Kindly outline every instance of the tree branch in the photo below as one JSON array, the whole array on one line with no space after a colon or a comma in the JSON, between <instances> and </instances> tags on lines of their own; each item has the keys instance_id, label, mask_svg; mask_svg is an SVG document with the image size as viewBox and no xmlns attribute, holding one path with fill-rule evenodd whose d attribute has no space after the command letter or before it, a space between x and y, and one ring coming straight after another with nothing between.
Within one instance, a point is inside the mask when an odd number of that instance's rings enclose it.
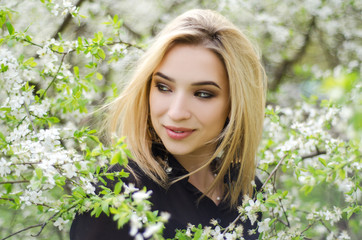
<instances>
[{"instance_id":1,"label":"tree branch","mask_svg":"<svg viewBox=\"0 0 362 240\"><path fill-rule=\"evenodd\" d=\"M43 223L39 224L33 225L23 229L11 234L6 237L1 239L2 240L8 239L9 238L24 231L34 228L39 227L43 225Z\"/></svg>"},{"instance_id":2,"label":"tree branch","mask_svg":"<svg viewBox=\"0 0 362 240\"><path fill-rule=\"evenodd\" d=\"M317 35L319 43L323 52L325 56L325 58L329 65L331 69L333 69L337 66L338 66L340 61L339 60L335 53L336 53L335 51L331 51L330 47L329 47L324 39L322 31L316 27L317 31Z\"/></svg>"},{"instance_id":3,"label":"tree branch","mask_svg":"<svg viewBox=\"0 0 362 240\"><path fill-rule=\"evenodd\" d=\"M32 126L34 132L37 133L37 129L36 126L35 126L33 121L30 115L30 113L26 103L25 104L25 100L23 104L23 105L25 109L27 116Z\"/></svg>"},{"instance_id":4,"label":"tree branch","mask_svg":"<svg viewBox=\"0 0 362 240\"><path fill-rule=\"evenodd\" d=\"M128 24L124 23L123 24L122 26L132 35L137 39L140 39L142 36L143 35L133 30Z\"/></svg>"},{"instance_id":5,"label":"tree branch","mask_svg":"<svg viewBox=\"0 0 362 240\"><path fill-rule=\"evenodd\" d=\"M41 225L41 228L37 234L33 235L30 236L35 237L36 237L40 235L40 234L43 230L46 225L47 225L49 221L53 219L53 218L59 214L59 212L57 212L54 214L46 221Z\"/></svg>"},{"instance_id":6,"label":"tree branch","mask_svg":"<svg viewBox=\"0 0 362 240\"><path fill-rule=\"evenodd\" d=\"M260 192L265 187L267 183L271 178L277 171L283 161L286 157L288 155L284 155L282 159L281 159L277 165L273 170L264 183L260 189ZM239 214L234 220L231 224L229 224L223 232L222 234L228 233L226 232L232 227L230 226L235 226L237 221L242 217L242 214Z\"/></svg>"},{"instance_id":7,"label":"tree branch","mask_svg":"<svg viewBox=\"0 0 362 240\"><path fill-rule=\"evenodd\" d=\"M317 148L317 151L313 153L305 155L301 157L303 160L309 158L310 158L321 155L326 154L326 151L319 151Z\"/></svg>"},{"instance_id":8,"label":"tree branch","mask_svg":"<svg viewBox=\"0 0 362 240\"><path fill-rule=\"evenodd\" d=\"M48 90L55 81L57 76L58 76L58 74L60 71L62 65L64 61L65 57L67 54L68 53L64 53L61 60L60 64L57 71L52 80L45 90L40 97L40 99L44 99L43 98Z\"/></svg>"},{"instance_id":9,"label":"tree branch","mask_svg":"<svg viewBox=\"0 0 362 240\"><path fill-rule=\"evenodd\" d=\"M43 206L48 208L52 208L52 207L46 204L38 203L33 203L34 205L39 206ZM0 200L10 201L15 202L15 200L10 198L4 198L0 197Z\"/></svg>"},{"instance_id":10,"label":"tree branch","mask_svg":"<svg viewBox=\"0 0 362 240\"><path fill-rule=\"evenodd\" d=\"M260 190L264 189L266 185L268 182L276 172L280 166L282 162L283 162L287 155L284 155L280 161L279 161L277 165L273 170L264 183L260 189Z\"/></svg>"},{"instance_id":11,"label":"tree branch","mask_svg":"<svg viewBox=\"0 0 362 240\"><path fill-rule=\"evenodd\" d=\"M302 46L299 50L292 58L284 60L276 70L274 74L273 81L269 86L269 89L273 91L276 90L279 85L282 81L283 77L286 73L293 65L294 64L303 57L306 52L307 46L309 45L312 31L314 29L316 20L314 15L310 22L307 33L304 36L304 41Z\"/></svg>"},{"instance_id":12,"label":"tree branch","mask_svg":"<svg viewBox=\"0 0 362 240\"><path fill-rule=\"evenodd\" d=\"M282 223L286 226L290 228L290 224L288 216L285 209L283 205L280 197L278 197L278 200L281 208L283 212L283 214L287 222L288 223L285 223L280 219L277 220ZM275 182L273 185L274 192L276 193L277 191L275 186Z\"/></svg>"},{"instance_id":13,"label":"tree branch","mask_svg":"<svg viewBox=\"0 0 362 240\"><path fill-rule=\"evenodd\" d=\"M42 231L46 225L47 225L49 221L53 219L53 218L59 214L59 212L58 212L54 214L48 219L44 222L42 223L30 226L16 232L9 235L2 239L0 240L4 240L9 238L24 231L26 231L33 228L40 227L41 227L41 228L37 234L33 235L30 236L36 237L39 236Z\"/></svg>"},{"instance_id":14,"label":"tree branch","mask_svg":"<svg viewBox=\"0 0 362 240\"><path fill-rule=\"evenodd\" d=\"M26 180L19 180L17 181L6 181L0 182L0 184L12 184L23 183L27 183L30 181Z\"/></svg>"}]
</instances>

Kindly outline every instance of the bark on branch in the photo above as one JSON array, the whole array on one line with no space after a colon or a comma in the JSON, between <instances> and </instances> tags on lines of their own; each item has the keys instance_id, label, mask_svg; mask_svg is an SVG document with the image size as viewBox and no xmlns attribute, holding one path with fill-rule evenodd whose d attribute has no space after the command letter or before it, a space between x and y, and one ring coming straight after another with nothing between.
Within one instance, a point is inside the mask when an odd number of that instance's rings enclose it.
<instances>
[{"instance_id":1,"label":"bark on branch","mask_svg":"<svg viewBox=\"0 0 362 240\"><path fill-rule=\"evenodd\" d=\"M316 23L315 24L316 20L314 16L313 16L311 20L309 25L308 30L304 36L304 39L302 47L299 50L294 56L289 59L285 59L276 69L274 73L273 79L274 79L272 83L269 85L269 89L273 91L275 91L278 87L282 81L282 80L285 75L294 64L303 57L310 42L312 32L315 27Z\"/></svg>"}]
</instances>

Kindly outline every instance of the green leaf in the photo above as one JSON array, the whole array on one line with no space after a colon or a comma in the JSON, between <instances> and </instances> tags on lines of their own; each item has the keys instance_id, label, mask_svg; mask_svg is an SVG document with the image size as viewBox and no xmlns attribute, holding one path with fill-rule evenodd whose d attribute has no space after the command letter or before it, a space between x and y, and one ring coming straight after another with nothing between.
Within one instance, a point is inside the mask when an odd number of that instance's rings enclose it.
<instances>
[{"instance_id":1,"label":"green leaf","mask_svg":"<svg viewBox=\"0 0 362 240\"><path fill-rule=\"evenodd\" d=\"M61 121L56 117L49 117L45 119L48 121L48 124L53 123L57 123Z\"/></svg>"},{"instance_id":2,"label":"green leaf","mask_svg":"<svg viewBox=\"0 0 362 240\"><path fill-rule=\"evenodd\" d=\"M35 169L36 175L38 178L39 179L41 179L43 175L42 169L38 168Z\"/></svg>"},{"instance_id":3,"label":"green leaf","mask_svg":"<svg viewBox=\"0 0 362 240\"><path fill-rule=\"evenodd\" d=\"M34 57L32 57L28 59L23 63L24 66L28 66L33 67L37 66L37 64L34 60Z\"/></svg>"},{"instance_id":4,"label":"green leaf","mask_svg":"<svg viewBox=\"0 0 362 240\"><path fill-rule=\"evenodd\" d=\"M96 73L96 77L98 80L102 80L103 79L103 75L98 72Z\"/></svg>"},{"instance_id":5,"label":"green leaf","mask_svg":"<svg viewBox=\"0 0 362 240\"><path fill-rule=\"evenodd\" d=\"M117 220L117 227L120 228L129 221L130 215L128 212L122 212L116 215L114 215L115 220Z\"/></svg>"},{"instance_id":6,"label":"green leaf","mask_svg":"<svg viewBox=\"0 0 362 240\"><path fill-rule=\"evenodd\" d=\"M326 167L327 165L326 160L322 158L319 157L318 159L321 164Z\"/></svg>"},{"instance_id":7,"label":"green leaf","mask_svg":"<svg viewBox=\"0 0 362 240\"><path fill-rule=\"evenodd\" d=\"M99 207L95 209L95 214L96 218L98 218L102 212L102 208L100 207Z\"/></svg>"},{"instance_id":8,"label":"green leaf","mask_svg":"<svg viewBox=\"0 0 362 240\"><path fill-rule=\"evenodd\" d=\"M354 213L357 213L361 211L362 209L362 207L360 206L356 206L352 207L349 207L344 210L345 213L346 211L347 215L347 220L349 220Z\"/></svg>"},{"instance_id":9,"label":"green leaf","mask_svg":"<svg viewBox=\"0 0 362 240\"><path fill-rule=\"evenodd\" d=\"M108 217L109 215L109 206L108 208L109 204L108 206L108 201L102 201L102 210Z\"/></svg>"},{"instance_id":10,"label":"green leaf","mask_svg":"<svg viewBox=\"0 0 362 240\"><path fill-rule=\"evenodd\" d=\"M124 151L120 152L122 153L122 157L123 158L119 159L118 163L122 166L126 166L128 163L128 159L124 153Z\"/></svg>"},{"instance_id":11,"label":"green leaf","mask_svg":"<svg viewBox=\"0 0 362 240\"><path fill-rule=\"evenodd\" d=\"M7 22L5 23L7 28L10 35L13 35L14 33L14 28L10 22Z\"/></svg>"},{"instance_id":12,"label":"green leaf","mask_svg":"<svg viewBox=\"0 0 362 240\"><path fill-rule=\"evenodd\" d=\"M309 185L304 185L301 189L301 191L304 191L304 194L307 195L312 191L314 187Z\"/></svg>"},{"instance_id":13,"label":"green leaf","mask_svg":"<svg viewBox=\"0 0 362 240\"><path fill-rule=\"evenodd\" d=\"M106 56L104 51L102 50L104 49L98 48L97 54L99 54L97 55L103 59L105 59Z\"/></svg>"},{"instance_id":14,"label":"green leaf","mask_svg":"<svg viewBox=\"0 0 362 240\"><path fill-rule=\"evenodd\" d=\"M126 166L128 164L128 160L125 153L122 151L118 151L112 158L110 163L113 164L119 163L122 166Z\"/></svg>"},{"instance_id":15,"label":"green leaf","mask_svg":"<svg viewBox=\"0 0 362 240\"><path fill-rule=\"evenodd\" d=\"M117 163L120 161L118 160L122 158L122 155L120 151L116 153L115 153L111 160L110 164L112 164L112 165Z\"/></svg>"},{"instance_id":16,"label":"green leaf","mask_svg":"<svg viewBox=\"0 0 362 240\"><path fill-rule=\"evenodd\" d=\"M199 240L201 236L203 231L201 230L203 229L197 229L194 235L194 239L193 237L194 240Z\"/></svg>"},{"instance_id":17,"label":"green leaf","mask_svg":"<svg viewBox=\"0 0 362 240\"><path fill-rule=\"evenodd\" d=\"M133 157L130 150L128 149L124 149L124 151L128 157L132 159Z\"/></svg>"},{"instance_id":18,"label":"green leaf","mask_svg":"<svg viewBox=\"0 0 362 240\"><path fill-rule=\"evenodd\" d=\"M79 78L79 67L78 66L74 66L73 70L76 77L77 78Z\"/></svg>"},{"instance_id":19,"label":"green leaf","mask_svg":"<svg viewBox=\"0 0 362 240\"><path fill-rule=\"evenodd\" d=\"M340 169L339 169L338 173L341 179L344 180L346 177L346 173L344 169L342 168Z\"/></svg>"},{"instance_id":20,"label":"green leaf","mask_svg":"<svg viewBox=\"0 0 362 240\"><path fill-rule=\"evenodd\" d=\"M13 185L14 184L11 184L7 183L3 185L5 189L7 194L8 194L12 191Z\"/></svg>"},{"instance_id":21,"label":"green leaf","mask_svg":"<svg viewBox=\"0 0 362 240\"><path fill-rule=\"evenodd\" d=\"M123 182L120 181L116 183L114 190L115 195L118 195L121 191L123 183Z\"/></svg>"},{"instance_id":22,"label":"green leaf","mask_svg":"<svg viewBox=\"0 0 362 240\"><path fill-rule=\"evenodd\" d=\"M258 193L257 196L257 200L262 201L263 201L263 197L264 198L262 193Z\"/></svg>"},{"instance_id":23,"label":"green leaf","mask_svg":"<svg viewBox=\"0 0 362 240\"><path fill-rule=\"evenodd\" d=\"M89 135L88 138L89 138L97 143L100 143L100 141L98 137L93 135Z\"/></svg>"},{"instance_id":24,"label":"green leaf","mask_svg":"<svg viewBox=\"0 0 362 240\"><path fill-rule=\"evenodd\" d=\"M2 62L0 72L6 72L8 70L8 66L3 64Z\"/></svg>"},{"instance_id":25,"label":"green leaf","mask_svg":"<svg viewBox=\"0 0 362 240\"><path fill-rule=\"evenodd\" d=\"M26 35L25 37L30 43L32 40L32 38L28 35Z\"/></svg>"},{"instance_id":26,"label":"green leaf","mask_svg":"<svg viewBox=\"0 0 362 240\"><path fill-rule=\"evenodd\" d=\"M118 15L116 15L118 14L114 15L113 21L115 25L116 24L118 20Z\"/></svg>"}]
</instances>

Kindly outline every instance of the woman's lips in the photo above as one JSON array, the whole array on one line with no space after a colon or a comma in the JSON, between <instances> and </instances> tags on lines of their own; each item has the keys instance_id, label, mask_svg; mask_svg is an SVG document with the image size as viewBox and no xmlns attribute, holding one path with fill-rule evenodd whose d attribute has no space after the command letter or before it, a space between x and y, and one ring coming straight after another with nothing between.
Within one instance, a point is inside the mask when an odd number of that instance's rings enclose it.
<instances>
[{"instance_id":1,"label":"woman's lips","mask_svg":"<svg viewBox=\"0 0 362 240\"><path fill-rule=\"evenodd\" d=\"M194 129L184 128L169 126L164 126L169 137L176 140L181 140L189 136L193 133Z\"/></svg>"}]
</instances>

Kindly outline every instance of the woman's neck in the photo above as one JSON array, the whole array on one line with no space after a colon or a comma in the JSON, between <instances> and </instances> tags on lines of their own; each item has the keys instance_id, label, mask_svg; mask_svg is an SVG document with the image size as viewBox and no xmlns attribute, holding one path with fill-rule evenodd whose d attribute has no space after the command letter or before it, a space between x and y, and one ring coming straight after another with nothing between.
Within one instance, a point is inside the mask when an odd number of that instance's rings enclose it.
<instances>
[{"instance_id":1,"label":"woman's neck","mask_svg":"<svg viewBox=\"0 0 362 240\"><path fill-rule=\"evenodd\" d=\"M211 191L207 192L207 191L213 182L215 178L215 176L210 166L210 164L202 169L190 175L188 181L200 191L213 201L217 206L223 197L223 185L219 184ZM194 158L189 156L188 157L182 156L175 156L176 160L189 172L196 170L203 166L210 158L212 156L206 156L203 158L199 156Z\"/></svg>"}]
</instances>

